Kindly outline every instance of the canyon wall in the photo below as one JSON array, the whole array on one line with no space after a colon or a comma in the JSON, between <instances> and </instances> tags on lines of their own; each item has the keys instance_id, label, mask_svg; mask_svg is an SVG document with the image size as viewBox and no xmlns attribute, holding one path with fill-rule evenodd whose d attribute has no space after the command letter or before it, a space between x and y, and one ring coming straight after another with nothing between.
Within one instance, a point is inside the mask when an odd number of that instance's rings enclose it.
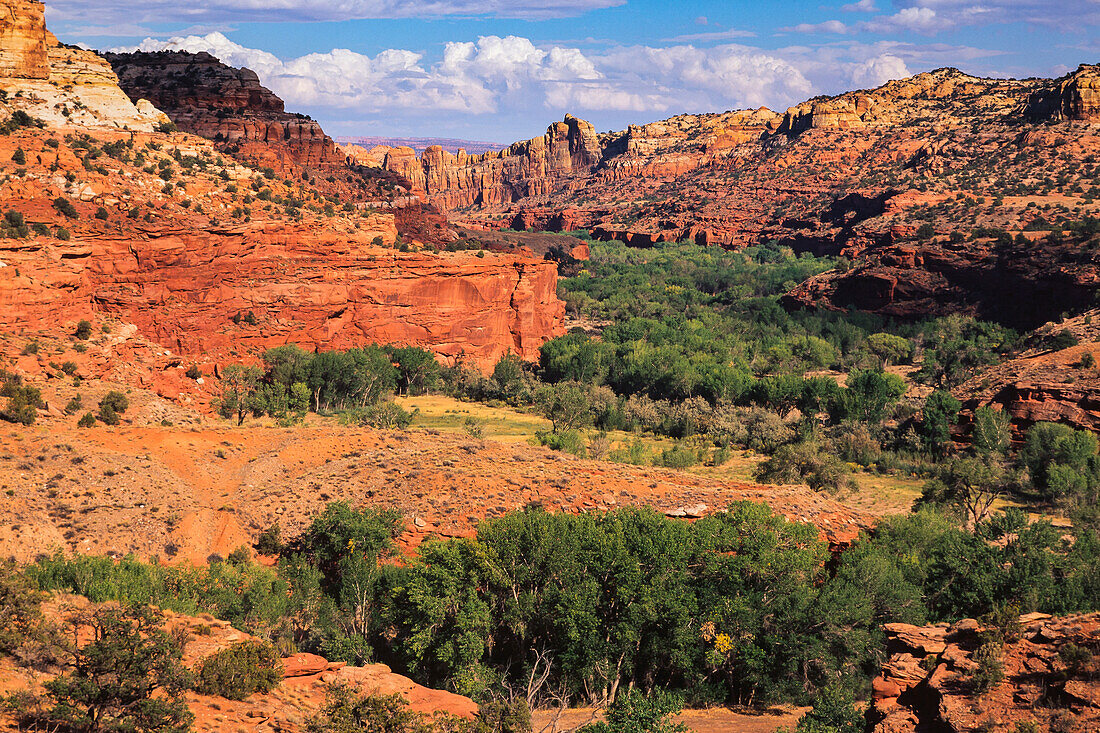
<instances>
[{"instance_id":1,"label":"canyon wall","mask_svg":"<svg viewBox=\"0 0 1100 733\"><path fill-rule=\"evenodd\" d=\"M118 75L123 90L133 99L145 98L164 111L181 130L213 140L223 149L285 173L297 166L313 169L343 168L345 156L317 123L306 116L285 112L283 100L261 85L254 71L226 66L209 54L165 51L112 54L105 55Z\"/></svg>"},{"instance_id":2,"label":"canyon wall","mask_svg":"<svg viewBox=\"0 0 1100 733\"><path fill-rule=\"evenodd\" d=\"M40 330L102 311L136 324L142 333L179 354L240 355L286 343L297 343L307 348L348 348L373 342L423 346L450 362L462 360L486 370L504 354L513 352L525 359L537 359L539 346L548 338L562 333L563 305L556 296L556 265L524 254L425 254L397 252L392 246L396 236L392 214L367 218L353 231L327 231L308 224L261 222L198 229L184 222L175 227L155 226L119 235L104 231L67 241L0 244L0 257L7 266L0 269L0 329Z\"/></svg>"},{"instance_id":3,"label":"canyon wall","mask_svg":"<svg viewBox=\"0 0 1100 733\"><path fill-rule=\"evenodd\" d=\"M457 155L445 151L438 145L431 146L418 158L412 148L400 147L390 149L385 156L383 166L412 182L414 191L425 195L430 202L444 209L511 203L525 198L546 195L564 183L588 174L601 158L600 144L591 123L569 115L561 122L551 125L544 136L517 143L502 151L471 156L460 150Z\"/></svg>"}]
</instances>

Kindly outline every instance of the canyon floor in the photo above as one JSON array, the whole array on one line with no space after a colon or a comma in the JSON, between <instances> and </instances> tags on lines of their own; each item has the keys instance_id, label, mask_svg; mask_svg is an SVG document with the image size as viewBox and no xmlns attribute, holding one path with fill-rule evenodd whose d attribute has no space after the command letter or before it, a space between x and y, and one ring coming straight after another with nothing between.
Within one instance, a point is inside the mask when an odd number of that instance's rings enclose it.
<instances>
[{"instance_id":1,"label":"canyon floor","mask_svg":"<svg viewBox=\"0 0 1100 733\"><path fill-rule=\"evenodd\" d=\"M814 523L831 542L846 542L873 520L868 512L802 486L768 487L730 477L737 467L689 472L580 459L528 445L518 436L489 437L477 439L445 428L415 428L401 432L336 426L324 419L288 429L251 423L241 427L208 420L185 426L138 425L82 429L57 421L0 433L0 488L7 496L0 509L0 555L27 561L59 549L86 553L186 559L199 562L252 543L261 530L278 523L286 536L297 532L330 501L398 508L408 518L404 544L411 548L427 537L470 534L482 519L537 504L551 511L578 512L638 504L687 518L722 509L738 500L765 501L786 517Z\"/></svg>"}]
</instances>

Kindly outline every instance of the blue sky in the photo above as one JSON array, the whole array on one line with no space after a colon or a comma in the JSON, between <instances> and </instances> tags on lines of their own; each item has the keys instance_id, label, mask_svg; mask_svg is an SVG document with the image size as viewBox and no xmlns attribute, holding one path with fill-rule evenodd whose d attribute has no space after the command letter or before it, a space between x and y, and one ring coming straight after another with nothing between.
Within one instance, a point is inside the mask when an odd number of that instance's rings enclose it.
<instances>
[{"instance_id":1,"label":"blue sky","mask_svg":"<svg viewBox=\"0 0 1100 733\"><path fill-rule=\"evenodd\" d=\"M188 4L172 0L47 0L47 22L61 40L101 49L124 48L207 50L233 65L251 67L293 110L312 114L333 135L440 136L506 142L535 136L568 111L591 121L602 131L679 114L765 106L780 110L814 95L869 87L913 73L949 65L982 76L1057 76L1083 63L1099 61L1100 0L858 0L769 2L644 0L246 0L215 0Z\"/></svg>"}]
</instances>

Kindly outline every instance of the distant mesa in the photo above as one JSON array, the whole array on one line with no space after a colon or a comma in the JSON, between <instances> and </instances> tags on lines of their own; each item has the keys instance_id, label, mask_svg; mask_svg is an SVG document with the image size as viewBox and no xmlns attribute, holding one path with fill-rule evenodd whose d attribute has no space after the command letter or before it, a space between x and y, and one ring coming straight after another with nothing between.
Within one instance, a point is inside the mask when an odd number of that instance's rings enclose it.
<instances>
[{"instance_id":1,"label":"distant mesa","mask_svg":"<svg viewBox=\"0 0 1100 733\"><path fill-rule=\"evenodd\" d=\"M450 153L457 154L460 150L464 150L469 154L479 154L504 150L509 145L500 143L447 138L417 137L352 136L334 138L342 145L354 145L368 149L379 146L391 148L396 147L407 147L412 149L418 154L422 154L428 147L437 146Z\"/></svg>"}]
</instances>

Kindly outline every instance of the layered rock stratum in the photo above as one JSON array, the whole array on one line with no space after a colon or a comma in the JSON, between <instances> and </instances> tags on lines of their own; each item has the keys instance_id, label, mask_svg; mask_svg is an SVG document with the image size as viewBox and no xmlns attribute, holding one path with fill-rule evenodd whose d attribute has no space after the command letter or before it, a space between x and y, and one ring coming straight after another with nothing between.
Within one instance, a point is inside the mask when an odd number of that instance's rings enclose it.
<instances>
[{"instance_id":1,"label":"layered rock stratum","mask_svg":"<svg viewBox=\"0 0 1100 733\"><path fill-rule=\"evenodd\" d=\"M118 75L122 89L133 99L145 98L164 111L181 130L213 140L223 150L285 173L302 167L312 169L341 169L345 163L345 156L317 122L304 115L286 112L283 101L260 83L256 73L249 69L228 67L209 53L165 52L112 53L105 56Z\"/></svg>"},{"instance_id":2,"label":"layered rock stratum","mask_svg":"<svg viewBox=\"0 0 1100 733\"><path fill-rule=\"evenodd\" d=\"M970 618L950 625L920 627L898 623L886 624L888 658L873 684L874 700L869 716L872 733L914 733L921 731L1033 730L1042 732L1089 731L1100 729L1100 684L1096 676L1096 652L1100 645L1100 614L1054 617L1036 613L1021 617L1019 626L1003 644L993 640L998 632ZM978 650L989 643L995 651L1004 676L985 690L976 679L982 663ZM1091 661L1080 663L1081 655L1066 653L1083 649Z\"/></svg>"},{"instance_id":3,"label":"layered rock stratum","mask_svg":"<svg viewBox=\"0 0 1100 733\"><path fill-rule=\"evenodd\" d=\"M232 183L219 187L206 177L186 175L186 186L164 194L163 179L121 162L125 183L116 182L117 173L83 169L89 151L64 142L49 148L40 134L0 139L0 155L10 158L17 145L29 156L25 175L0 184L0 194L7 206L46 228L70 227L71 239L39 235L0 242L0 329L32 331L104 313L137 325L141 332L177 353L240 356L288 341L316 348L347 348L368 343L392 343L425 346L446 359L488 368L506 352L533 359L544 340L562 332L563 306L556 293L556 265L525 252L398 252L395 214L362 212L340 216L278 217L262 211L254 200L252 215L245 216L241 190L251 186L251 170L233 164L222 170ZM215 155L206 142L183 138L173 148L213 162ZM71 182L49 170L59 159L66 169L81 169L84 175ZM53 206L57 197L72 201L77 218L70 220ZM144 156L176 165L171 154L146 148ZM288 197L296 195L271 182ZM192 202L202 201L202 214Z\"/></svg>"}]
</instances>

